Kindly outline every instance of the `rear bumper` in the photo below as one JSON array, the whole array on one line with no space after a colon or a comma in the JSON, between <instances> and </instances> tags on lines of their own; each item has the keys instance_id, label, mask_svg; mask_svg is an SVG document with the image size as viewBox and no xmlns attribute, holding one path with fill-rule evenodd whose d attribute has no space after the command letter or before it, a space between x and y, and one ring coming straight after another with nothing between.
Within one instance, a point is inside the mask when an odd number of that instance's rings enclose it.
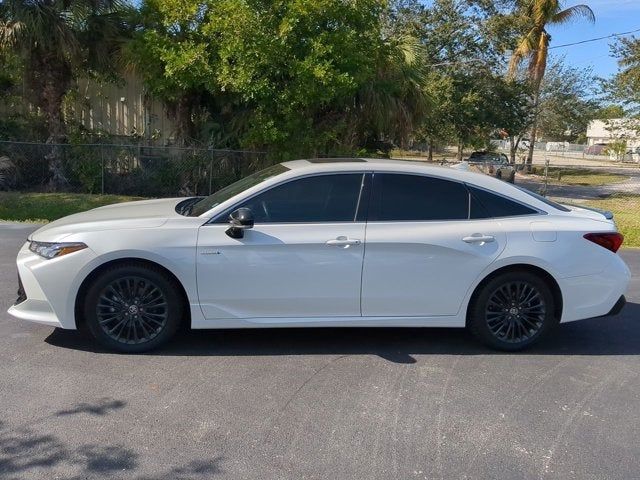
<instances>
[{"instance_id":1,"label":"rear bumper","mask_svg":"<svg viewBox=\"0 0 640 480\"><path fill-rule=\"evenodd\" d=\"M563 310L561 322L565 322L617 314L623 307L625 303L624 295L630 282L631 274L627 266L618 255L612 255L612 260L608 268L598 274L565 278L559 280L563 298Z\"/></svg>"}]
</instances>

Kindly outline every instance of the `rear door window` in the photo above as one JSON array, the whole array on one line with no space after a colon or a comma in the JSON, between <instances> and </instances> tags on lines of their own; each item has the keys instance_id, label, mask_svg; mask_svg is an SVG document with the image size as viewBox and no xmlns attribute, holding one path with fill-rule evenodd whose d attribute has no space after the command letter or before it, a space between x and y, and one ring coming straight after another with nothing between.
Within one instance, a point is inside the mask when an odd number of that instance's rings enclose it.
<instances>
[{"instance_id":1,"label":"rear door window","mask_svg":"<svg viewBox=\"0 0 640 480\"><path fill-rule=\"evenodd\" d=\"M468 218L469 200L469 194L464 184L458 182L432 177L417 175L389 173L374 173L372 200L369 217L370 221L426 221L449 220L464 220Z\"/></svg>"}]
</instances>

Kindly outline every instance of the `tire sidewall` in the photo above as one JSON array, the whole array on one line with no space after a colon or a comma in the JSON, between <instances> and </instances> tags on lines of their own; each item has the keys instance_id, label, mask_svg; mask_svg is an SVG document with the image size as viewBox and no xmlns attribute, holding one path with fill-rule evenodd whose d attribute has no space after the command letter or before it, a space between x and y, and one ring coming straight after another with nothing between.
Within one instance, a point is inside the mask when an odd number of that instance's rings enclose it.
<instances>
[{"instance_id":1,"label":"tire sidewall","mask_svg":"<svg viewBox=\"0 0 640 480\"><path fill-rule=\"evenodd\" d=\"M472 300L468 325L469 329L484 343L493 348L508 351L517 351L528 347L543 338L559 321L555 316L555 301L551 289L543 279L532 273L524 271L514 271L501 274L482 285ZM494 291L502 285L514 281L521 281L528 282L536 288L544 299L546 312L542 327L533 337L518 343L511 343L503 341L494 336L490 331L485 318L485 309L487 301Z\"/></svg>"},{"instance_id":2,"label":"tire sidewall","mask_svg":"<svg viewBox=\"0 0 640 480\"><path fill-rule=\"evenodd\" d=\"M182 301L175 284L168 276L159 269L145 266L132 264L112 267L101 273L91 284L86 293L83 303L83 311L86 327L99 343L110 349L131 353L144 352L158 347L168 341L175 333L181 323L183 312ZM110 337L99 325L96 308L98 298L103 289L112 282L125 276L137 276L148 280L156 285L166 298L168 309L167 322L162 330L153 338L147 342L136 344L127 344L119 342Z\"/></svg>"}]
</instances>

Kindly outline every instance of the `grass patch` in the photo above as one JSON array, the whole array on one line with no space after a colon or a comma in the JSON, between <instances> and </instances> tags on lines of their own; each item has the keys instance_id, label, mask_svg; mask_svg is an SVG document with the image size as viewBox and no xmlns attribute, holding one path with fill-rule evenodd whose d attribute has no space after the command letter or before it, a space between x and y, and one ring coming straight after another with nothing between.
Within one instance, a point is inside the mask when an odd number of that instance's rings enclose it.
<instances>
[{"instance_id":1,"label":"grass patch","mask_svg":"<svg viewBox=\"0 0 640 480\"><path fill-rule=\"evenodd\" d=\"M614 215L614 219L621 233L626 237L623 246L630 247L640 247L640 207L640 195L620 194L615 194L603 199L591 200L583 203L584 205L611 211Z\"/></svg>"},{"instance_id":2,"label":"grass patch","mask_svg":"<svg viewBox=\"0 0 640 480\"><path fill-rule=\"evenodd\" d=\"M112 195L101 195L66 193L36 193L0 192L0 220L13 221L48 222L75 213L84 211L101 206L128 201L143 199L139 197Z\"/></svg>"},{"instance_id":3,"label":"grass patch","mask_svg":"<svg viewBox=\"0 0 640 480\"><path fill-rule=\"evenodd\" d=\"M574 169L554 167L549 167L548 171L549 179L549 183L561 185L570 185L599 186L614 183L622 182L630 178L624 175L595 170L585 169L580 168ZM535 175L544 176L545 171L543 166L534 166L532 172Z\"/></svg>"}]
</instances>

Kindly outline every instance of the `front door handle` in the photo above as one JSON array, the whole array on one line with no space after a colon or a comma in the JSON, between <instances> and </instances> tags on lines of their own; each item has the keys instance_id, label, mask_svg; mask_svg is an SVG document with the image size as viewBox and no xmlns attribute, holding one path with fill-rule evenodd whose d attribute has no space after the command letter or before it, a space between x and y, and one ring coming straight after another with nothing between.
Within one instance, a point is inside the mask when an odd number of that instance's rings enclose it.
<instances>
[{"instance_id":1,"label":"front door handle","mask_svg":"<svg viewBox=\"0 0 640 480\"><path fill-rule=\"evenodd\" d=\"M477 233L463 238L461 239L466 243L483 245L486 243L494 242L496 237L489 235L485 235Z\"/></svg>"},{"instance_id":2,"label":"front door handle","mask_svg":"<svg viewBox=\"0 0 640 480\"><path fill-rule=\"evenodd\" d=\"M345 236L339 236L335 239L327 240L326 245L331 246L336 246L346 248L352 245L359 245L361 242L357 239L352 239Z\"/></svg>"}]
</instances>

